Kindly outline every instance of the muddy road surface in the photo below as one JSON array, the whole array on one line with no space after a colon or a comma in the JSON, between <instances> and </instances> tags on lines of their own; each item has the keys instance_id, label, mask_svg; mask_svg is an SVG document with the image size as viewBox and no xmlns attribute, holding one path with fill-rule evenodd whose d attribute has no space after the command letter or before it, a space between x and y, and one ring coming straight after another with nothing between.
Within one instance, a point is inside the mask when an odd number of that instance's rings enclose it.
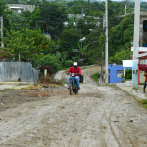
<instances>
[{"instance_id":1,"label":"muddy road surface","mask_svg":"<svg viewBox=\"0 0 147 147\"><path fill-rule=\"evenodd\" d=\"M99 70L97 66L92 68L89 68L82 71L84 75L84 84L81 84L81 89L77 95L69 95L67 88L50 89L42 92L49 94L41 97L41 91L36 90L35 92L40 94L39 96L32 96L24 91L4 92L0 94L0 104L2 101L5 107L1 105L2 108L0 114L0 147L147 147L147 110L141 107L132 96L114 86L97 86L90 78L91 74ZM10 97L8 100L7 97ZM14 99L10 100L10 98Z\"/></svg>"}]
</instances>

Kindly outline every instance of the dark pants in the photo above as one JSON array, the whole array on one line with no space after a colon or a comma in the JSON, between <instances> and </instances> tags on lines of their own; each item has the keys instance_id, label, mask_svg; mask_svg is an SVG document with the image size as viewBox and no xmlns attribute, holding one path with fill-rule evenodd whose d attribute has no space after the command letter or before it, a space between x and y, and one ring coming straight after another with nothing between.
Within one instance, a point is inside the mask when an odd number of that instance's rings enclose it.
<instances>
[{"instance_id":1,"label":"dark pants","mask_svg":"<svg viewBox=\"0 0 147 147\"><path fill-rule=\"evenodd\" d=\"M146 83L147 81L145 81L144 86L144 90L146 87Z\"/></svg>"}]
</instances>

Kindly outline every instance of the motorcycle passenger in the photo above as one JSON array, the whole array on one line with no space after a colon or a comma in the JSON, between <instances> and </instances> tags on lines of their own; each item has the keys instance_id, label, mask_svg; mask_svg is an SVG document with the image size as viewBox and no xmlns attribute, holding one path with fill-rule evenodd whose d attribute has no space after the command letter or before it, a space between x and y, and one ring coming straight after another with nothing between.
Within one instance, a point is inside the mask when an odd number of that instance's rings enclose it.
<instances>
[{"instance_id":1,"label":"motorcycle passenger","mask_svg":"<svg viewBox=\"0 0 147 147\"><path fill-rule=\"evenodd\" d=\"M81 71L80 67L77 66L77 62L74 62L72 67L69 67L71 68L67 71L67 75L69 75L69 73L73 73L77 75L74 76L74 80L75 79L77 84L78 90L80 90L80 86L79 83L80 79ZM69 77L68 80L68 87L69 85L68 90L70 86L70 82L72 79L72 77Z\"/></svg>"}]
</instances>

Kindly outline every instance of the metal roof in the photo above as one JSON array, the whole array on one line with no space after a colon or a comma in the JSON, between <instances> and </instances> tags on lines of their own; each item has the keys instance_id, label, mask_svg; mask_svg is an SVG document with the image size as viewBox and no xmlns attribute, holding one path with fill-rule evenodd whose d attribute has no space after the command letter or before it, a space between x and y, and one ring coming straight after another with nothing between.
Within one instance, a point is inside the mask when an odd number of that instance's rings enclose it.
<instances>
[{"instance_id":1,"label":"metal roof","mask_svg":"<svg viewBox=\"0 0 147 147\"><path fill-rule=\"evenodd\" d=\"M22 7L9 7L12 9L25 9Z\"/></svg>"}]
</instances>

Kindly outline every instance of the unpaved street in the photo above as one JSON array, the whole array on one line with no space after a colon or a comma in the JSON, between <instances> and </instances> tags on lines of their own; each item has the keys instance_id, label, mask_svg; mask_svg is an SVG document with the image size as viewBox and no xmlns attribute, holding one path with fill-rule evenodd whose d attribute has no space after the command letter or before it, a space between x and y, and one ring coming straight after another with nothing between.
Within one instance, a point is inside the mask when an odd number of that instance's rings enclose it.
<instances>
[{"instance_id":1,"label":"unpaved street","mask_svg":"<svg viewBox=\"0 0 147 147\"><path fill-rule=\"evenodd\" d=\"M22 102L0 112L0 147L147 147L147 110L143 108L138 104L134 98L127 93L114 86L98 86L88 77L93 73L95 73L95 70L101 70L96 67L92 67L94 68L89 68L82 71L84 75L84 84L81 84L81 89L77 95L69 95L67 90L63 88L64 93L60 92L56 95L48 97L40 98L42 97L34 97L35 101L26 101ZM20 94L23 100L23 94ZM29 98L33 99L34 98L28 97Z\"/></svg>"}]
</instances>

